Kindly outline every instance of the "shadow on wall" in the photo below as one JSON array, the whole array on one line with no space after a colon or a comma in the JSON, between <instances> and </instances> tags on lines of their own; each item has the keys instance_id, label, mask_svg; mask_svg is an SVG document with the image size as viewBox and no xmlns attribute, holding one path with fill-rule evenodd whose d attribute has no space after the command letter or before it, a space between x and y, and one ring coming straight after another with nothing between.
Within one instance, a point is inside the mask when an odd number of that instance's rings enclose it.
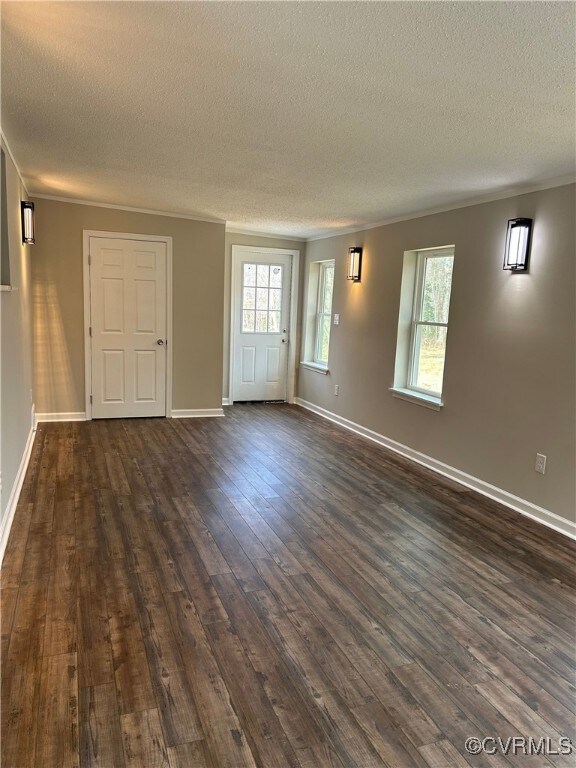
<instances>
[{"instance_id":1,"label":"shadow on wall","mask_svg":"<svg viewBox=\"0 0 576 768\"><path fill-rule=\"evenodd\" d=\"M51 282L33 285L34 349L35 367L37 379L37 391L42 393L38 406L42 413L70 412L70 403L78 402L78 394L83 401L83 395L74 391L72 369L56 286Z\"/></svg>"}]
</instances>

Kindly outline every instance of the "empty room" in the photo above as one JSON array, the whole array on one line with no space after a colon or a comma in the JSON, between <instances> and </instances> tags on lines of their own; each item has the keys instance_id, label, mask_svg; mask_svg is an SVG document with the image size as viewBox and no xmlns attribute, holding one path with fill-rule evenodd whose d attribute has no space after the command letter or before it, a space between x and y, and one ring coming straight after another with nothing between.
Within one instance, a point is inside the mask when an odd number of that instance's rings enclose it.
<instances>
[{"instance_id":1,"label":"empty room","mask_svg":"<svg viewBox=\"0 0 576 768\"><path fill-rule=\"evenodd\" d=\"M575 2L471 2L18 1L1 1L0 707L2 768L459 768L576 765L576 11Z\"/></svg>"}]
</instances>

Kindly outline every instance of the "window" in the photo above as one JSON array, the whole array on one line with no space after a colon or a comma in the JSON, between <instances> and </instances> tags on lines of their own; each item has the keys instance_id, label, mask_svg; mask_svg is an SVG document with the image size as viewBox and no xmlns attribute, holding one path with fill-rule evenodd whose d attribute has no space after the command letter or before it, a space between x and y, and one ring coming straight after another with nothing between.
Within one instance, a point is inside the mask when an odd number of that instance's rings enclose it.
<instances>
[{"instance_id":1,"label":"window","mask_svg":"<svg viewBox=\"0 0 576 768\"><path fill-rule=\"evenodd\" d=\"M282 265L276 265L249 263L242 263L242 333L281 333L282 286L283 270Z\"/></svg>"},{"instance_id":2,"label":"window","mask_svg":"<svg viewBox=\"0 0 576 768\"><path fill-rule=\"evenodd\" d=\"M328 364L329 345L330 337L334 275L334 261L329 262L321 262L320 267L316 321L315 345L314 356L314 362L324 365Z\"/></svg>"},{"instance_id":3,"label":"window","mask_svg":"<svg viewBox=\"0 0 576 768\"><path fill-rule=\"evenodd\" d=\"M332 305L334 281L334 260L311 262L310 267L307 292L305 306L305 322L303 358L301 365L322 374L328 374L328 364L332 311Z\"/></svg>"},{"instance_id":4,"label":"window","mask_svg":"<svg viewBox=\"0 0 576 768\"><path fill-rule=\"evenodd\" d=\"M406 252L404 256L397 346L393 393L397 395L437 409L441 406L453 264L454 258L454 246Z\"/></svg>"},{"instance_id":5,"label":"window","mask_svg":"<svg viewBox=\"0 0 576 768\"><path fill-rule=\"evenodd\" d=\"M451 288L453 261L453 254L441 251L425 252L418 253L414 307L411 338L411 349L408 388L414 390L439 396L442 392L449 307Z\"/></svg>"}]
</instances>

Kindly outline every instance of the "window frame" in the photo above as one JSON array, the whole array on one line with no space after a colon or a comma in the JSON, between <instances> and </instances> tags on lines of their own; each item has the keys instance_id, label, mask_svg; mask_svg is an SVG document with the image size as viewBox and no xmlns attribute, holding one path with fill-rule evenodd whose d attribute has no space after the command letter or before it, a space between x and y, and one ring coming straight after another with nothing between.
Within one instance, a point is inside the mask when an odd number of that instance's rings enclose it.
<instances>
[{"instance_id":1,"label":"window frame","mask_svg":"<svg viewBox=\"0 0 576 768\"><path fill-rule=\"evenodd\" d=\"M329 319L328 326L329 330L328 339L328 343L330 343L332 316L333 294L335 270L335 260L326 260L319 263L318 288L316 300L315 326L314 333L314 342L312 362L319 366L328 367L329 352L326 360L319 357L319 346L321 338L320 330L321 320L326 317ZM332 294L329 313L323 311L324 307L324 295L326 284L326 273L329 268L333 271Z\"/></svg>"},{"instance_id":2,"label":"window frame","mask_svg":"<svg viewBox=\"0 0 576 768\"><path fill-rule=\"evenodd\" d=\"M420 327L445 327L448 334L449 314L449 309L452 290L452 276L450 284L450 295L448 305L448 317L445 323L422 320L424 300L424 283L427 263L430 259L450 256L454 261L454 247L447 247L439 249L422 250L417 252L417 257L412 314L406 386L407 390L423 395L440 399L442 399L444 374L446 361L446 350L444 356L444 362L442 378L442 387L439 391L418 387L415 382L417 379L419 366L418 361L418 353L420 348L417 343Z\"/></svg>"}]
</instances>

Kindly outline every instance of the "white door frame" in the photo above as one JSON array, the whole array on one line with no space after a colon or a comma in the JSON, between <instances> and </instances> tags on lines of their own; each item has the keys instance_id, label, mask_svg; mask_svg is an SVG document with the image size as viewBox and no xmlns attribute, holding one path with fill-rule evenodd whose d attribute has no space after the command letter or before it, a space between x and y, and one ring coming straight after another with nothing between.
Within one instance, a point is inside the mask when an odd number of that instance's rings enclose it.
<instances>
[{"instance_id":1,"label":"white door frame","mask_svg":"<svg viewBox=\"0 0 576 768\"><path fill-rule=\"evenodd\" d=\"M92 420L92 406L91 402L92 386L92 348L90 332L91 317L90 282L89 258L90 254L90 238L95 237L158 242L166 243L166 333L167 337L166 356L166 417L172 417L172 389L173 357L172 353L173 341L173 291L172 268L172 237L140 234L87 230L83 230L83 277L84 299L84 345L85 367L85 406L86 420Z\"/></svg>"},{"instance_id":2,"label":"white door frame","mask_svg":"<svg viewBox=\"0 0 576 768\"><path fill-rule=\"evenodd\" d=\"M229 403L233 404L233 382L235 345L234 336L236 312L238 308L237 301L238 286L237 268L239 261L249 253L273 254L280 256L290 256L292 264L291 273L290 298L290 315L288 349L287 386L287 402L293 403L295 398L296 348L299 274L300 251L269 247L271 248L242 245L232 245L231 274L230 336L229 381Z\"/></svg>"}]
</instances>

